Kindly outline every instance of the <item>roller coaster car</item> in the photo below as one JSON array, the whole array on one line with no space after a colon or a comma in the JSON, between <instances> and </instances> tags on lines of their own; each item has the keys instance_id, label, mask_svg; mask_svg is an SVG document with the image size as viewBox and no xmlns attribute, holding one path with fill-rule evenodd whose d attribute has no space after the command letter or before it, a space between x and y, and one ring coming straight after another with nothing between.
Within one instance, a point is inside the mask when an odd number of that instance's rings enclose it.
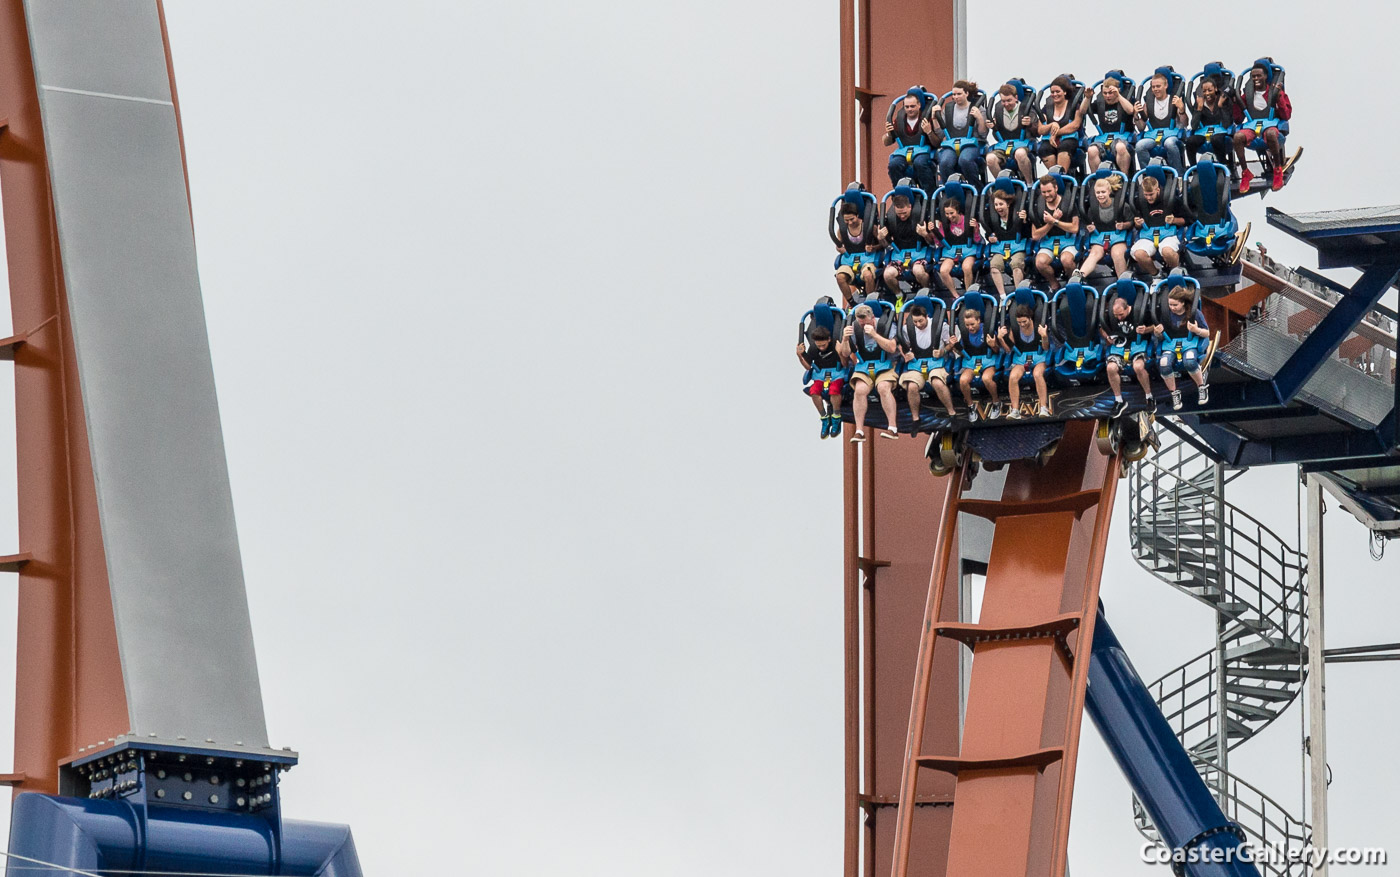
<instances>
[{"instance_id":1,"label":"roller coaster car","mask_svg":"<svg viewBox=\"0 0 1400 877\"><path fill-rule=\"evenodd\" d=\"M1231 177L1228 167L1213 160L1209 153L1203 153L1196 164L1187 169L1182 181L1182 199L1186 216L1191 220L1183 232L1182 263L1203 288L1232 286L1240 280L1239 260L1248 237L1249 225L1242 234L1230 206Z\"/></svg>"},{"instance_id":2,"label":"roller coaster car","mask_svg":"<svg viewBox=\"0 0 1400 877\"><path fill-rule=\"evenodd\" d=\"M909 178L902 178L895 187L884 195L879 204L879 227L883 227L886 222L895 218L893 199L899 195L910 199L912 220L915 225L929 221L930 197ZM882 256L882 266L899 266L900 276L899 288L889 290L896 302L903 297L903 282L908 282L913 290L913 279L910 273L913 263L921 260L932 264L935 257L933 249L922 241L912 248L900 248L892 241ZM935 268L930 264L930 272Z\"/></svg>"},{"instance_id":3,"label":"roller coaster car","mask_svg":"<svg viewBox=\"0 0 1400 877\"><path fill-rule=\"evenodd\" d=\"M987 151L1000 153L1003 158L1003 171L998 177L1009 172L1012 177L1023 184L1030 184L1034 180L1022 180L1019 175L1020 171L1014 159L1015 152L1019 149L1027 149L1030 157L1034 162L1038 137L1002 139L994 125L992 129L995 142L987 146ZM1020 78L1013 78L1006 82L1016 90L1018 103L1018 118L1025 118L1038 107L1036 90ZM993 97L990 105L994 112L998 101Z\"/></svg>"},{"instance_id":4,"label":"roller coaster car","mask_svg":"<svg viewBox=\"0 0 1400 877\"><path fill-rule=\"evenodd\" d=\"M1289 121L1279 117L1274 102L1271 98L1267 110L1262 112L1253 108L1253 97L1257 93L1252 81L1251 71L1255 65L1263 65L1266 77L1266 88L1270 93L1275 87L1282 93L1285 89L1286 71L1270 57L1257 59L1254 65L1235 79L1234 91L1244 116L1243 122L1237 126L1237 130L1252 131L1254 136L1246 145L1246 149L1255 153L1255 158L1246 162L1247 167L1254 176L1247 192L1238 193L1242 196L1257 193L1264 197L1272 190L1272 161L1268 153L1265 135L1270 128L1277 131L1281 153L1284 157L1283 178L1284 186L1290 180L1294 169L1303 152L1302 148L1297 148L1291 156L1287 153L1287 138L1289 131Z\"/></svg>"},{"instance_id":5,"label":"roller coaster car","mask_svg":"<svg viewBox=\"0 0 1400 877\"><path fill-rule=\"evenodd\" d=\"M845 191L833 201L829 210L828 232L833 243L839 248L844 246L841 210L845 204L852 204L861 215L866 236L876 234L879 212L875 196L866 190L862 183L851 182ZM833 264L833 271L843 266L853 268L853 283L860 285L862 268L869 266L879 270L882 264L882 255L878 252L861 252L852 253L838 253Z\"/></svg>"}]
</instances>

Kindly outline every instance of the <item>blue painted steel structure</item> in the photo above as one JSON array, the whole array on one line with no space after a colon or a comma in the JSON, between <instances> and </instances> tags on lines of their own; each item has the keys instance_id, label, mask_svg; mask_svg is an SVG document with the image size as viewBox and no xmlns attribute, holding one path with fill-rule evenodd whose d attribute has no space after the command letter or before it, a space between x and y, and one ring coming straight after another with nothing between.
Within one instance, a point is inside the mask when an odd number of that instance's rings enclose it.
<instances>
[{"instance_id":1,"label":"blue painted steel structure","mask_svg":"<svg viewBox=\"0 0 1400 877\"><path fill-rule=\"evenodd\" d=\"M1244 835L1240 828L1227 819L1134 668L1106 620L1100 605L1093 638L1085 707L1129 783L1147 811L1167 847L1184 861L1173 870L1189 877L1259 877L1258 869L1239 853Z\"/></svg>"}]
</instances>

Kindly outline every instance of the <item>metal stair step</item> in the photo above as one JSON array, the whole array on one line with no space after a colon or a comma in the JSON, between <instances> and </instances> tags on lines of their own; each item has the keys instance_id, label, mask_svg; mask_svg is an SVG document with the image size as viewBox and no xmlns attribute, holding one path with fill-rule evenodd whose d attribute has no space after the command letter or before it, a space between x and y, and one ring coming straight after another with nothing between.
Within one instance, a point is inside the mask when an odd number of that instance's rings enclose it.
<instances>
[{"instance_id":1,"label":"metal stair step","mask_svg":"<svg viewBox=\"0 0 1400 877\"><path fill-rule=\"evenodd\" d=\"M1263 664L1294 665L1307 659L1305 647L1301 651L1298 644L1283 639L1263 638L1251 642L1245 643L1226 649L1225 660L1229 662L1238 661L1246 663Z\"/></svg>"},{"instance_id":2,"label":"metal stair step","mask_svg":"<svg viewBox=\"0 0 1400 877\"><path fill-rule=\"evenodd\" d=\"M1250 718L1259 719L1273 719L1278 711L1234 700L1228 700L1226 706L1227 710L1233 713Z\"/></svg>"},{"instance_id":3,"label":"metal stair step","mask_svg":"<svg viewBox=\"0 0 1400 877\"><path fill-rule=\"evenodd\" d=\"M1269 688L1261 686L1232 683L1226 682L1225 689L1228 693L1281 703L1291 701L1297 692L1291 692L1285 689Z\"/></svg>"},{"instance_id":4,"label":"metal stair step","mask_svg":"<svg viewBox=\"0 0 1400 877\"><path fill-rule=\"evenodd\" d=\"M1221 639L1232 640L1244 635L1259 634L1271 629L1275 626L1255 616L1241 615L1234 618L1235 623L1221 633Z\"/></svg>"},{"instance_id":5,"label":"metal stair step","mask_svg":"<svg viewBox=\"0 0 1400 877\"><path fill-rule=\"evenodd\" d=\"M1226 670L1227 676L1267 680L1300 682L1300 677L1297 669L1272 669L1265 667L1257 667L1246 665L1239 665L1227 664Z\"/></svg>"}]
</instances>

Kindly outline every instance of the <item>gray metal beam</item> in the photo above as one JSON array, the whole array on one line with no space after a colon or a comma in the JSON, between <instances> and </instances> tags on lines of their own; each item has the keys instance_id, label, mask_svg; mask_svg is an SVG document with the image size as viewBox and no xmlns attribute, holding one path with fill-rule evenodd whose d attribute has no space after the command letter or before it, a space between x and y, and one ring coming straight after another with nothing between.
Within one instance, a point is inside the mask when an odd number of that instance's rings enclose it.
<instances>
[{"instance_id":1,"label":"gray metal beam","mask_svg":"<svg viewBox=\"0 0 1400 877\"><path fill-rule=\"evenodd\" d=\"M268 743L198 275L182 153L157 5L153 0L26 0L25 7L39 93L55 213L130 720L134 737L245 752L266 748Z\"/></svg>"}]
</instances>

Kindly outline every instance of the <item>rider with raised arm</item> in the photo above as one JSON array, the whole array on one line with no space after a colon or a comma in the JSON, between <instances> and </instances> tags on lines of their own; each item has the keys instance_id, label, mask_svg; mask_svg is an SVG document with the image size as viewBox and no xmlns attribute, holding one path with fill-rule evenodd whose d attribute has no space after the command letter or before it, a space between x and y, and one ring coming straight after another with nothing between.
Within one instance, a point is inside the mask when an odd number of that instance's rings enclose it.
<instances>
[{"instance_id":1,"label":"rider with raised arm","mask_svg":"<svg viewBox=\"0 0 1400 877\"><path fill-rule=\"evenodd\" d=\"M1139 167L1145 167L1149 164L1154 148L1160 146L1168 165L1179 173L1184 170L1183 147L1176 133L1186 127L1188 120L1184 102L1180 96L1169 93L1170 82L1168 76L1160 70L1151 77L1148 93L1136 104L1135 109L1141 134L1135 148Z\"/></svg>"},{"instance_id":2,"label":"rider with raised arm","mask_svg":"<svg viewBox=\"0 0 1400 877\"><path fill-rule=\"evenodd\" d=\"M1063 172L1070 171L1082 129L1085 104L1081 101L1072 103L1071 96L1077 92L1068 77L1062 75L1055 78L1049 87L1049 96L1041 112L1042 117L1038 125L1038 133L1042 138L1038 152L1047 169L1057 164Z\"/></svg>"},{"instance_id":3,"label":"rider with raised arm","mask_svg":"<svg viewBox=\"0 0 1400 877\"><path fill-rule=\"evenodd\" d=\"M1100 91L1091 104L1091 110L1096 126L1105 141L1090 143L1086 150L1087 168L1096 169L1105 161L1112 161L1117 168L1125 174L1131 174L1133 156L1132 149L1135 139L1134 117L1135 107L1132 101L1121 92L1122 82L1118 77L1110 75L1105 77L1100 86Z\"/></svg>"},{"instance_id":4,"label":"rider with raised arm","mask_svg":"<svg viewBox=\"0 0 1400 877\"><path fill-rule=\"evenodd\" d=\"M938 137L932 122L924 116L924 98L920 89L911 89L903 100L901 110L894 119L886 123L883 143L887 146L898 144L899 148L889 158L888 171L892 186L897 185L900 179L911 175L921 189L928 192L936 187L934 160L931 149L937 145Z\"/></svg>"},{"instance_id":5,"label":"rider with raised arm","mask_svg":"<svg viewBox=\"0 0 1400 877\"><path fill-rule=\"evenodd\" d=\"M1034 163L1035 157L1029 145L1011 146L1014 142L1030 141L1034 138L1038 123L1038 113L1032 104L1023 109L1021 97L1016 86L1007 82L999 89L997 102L991 112L989 127L998 142L1005 142L1012 150L1010 163L1004 150L993 147L988 151L985 159L989 175L994 177L1009 164L1014 163L1022 181L1029 183L1034 179Z\"/></svg>"}]
</instances>

